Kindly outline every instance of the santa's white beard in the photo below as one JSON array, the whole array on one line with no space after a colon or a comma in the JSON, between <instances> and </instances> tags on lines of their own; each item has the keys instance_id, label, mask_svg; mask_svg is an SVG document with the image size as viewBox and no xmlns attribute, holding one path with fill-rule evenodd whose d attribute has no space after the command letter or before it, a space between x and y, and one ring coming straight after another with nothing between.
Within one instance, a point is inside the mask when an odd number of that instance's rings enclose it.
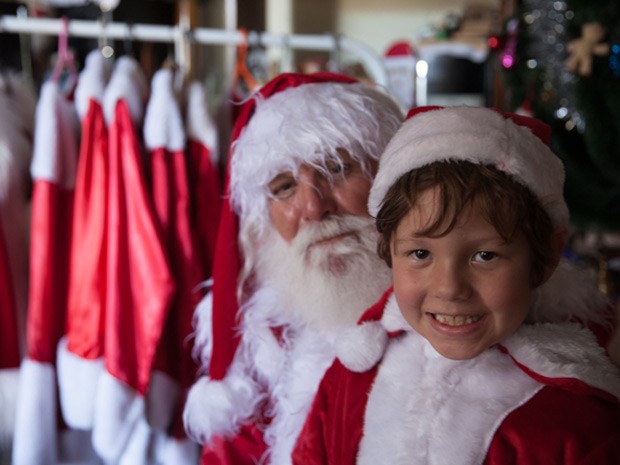
<instances>
[{"instance_id":1,"label":"santa's white beard","mask_svg":"<svg viewBox=\"0 0 620 465\"><path fill-rule=\"evenodd\" d=\"M268 286L278 292L284 300L282 307L290 311L290 321L300 320L320 329L334 329L355 323L364 311L378 300L381 295L391 284L391 270L376 254L377 234L372 219L355 216L333 217L320 222L305 224L291 243L286 243L275 230L270 231L266 241L262 244L257 255L256 274L258 286ZM332 242L315 245L320 241L343 235L343 237Z\"/></svg>"}]
</instances>

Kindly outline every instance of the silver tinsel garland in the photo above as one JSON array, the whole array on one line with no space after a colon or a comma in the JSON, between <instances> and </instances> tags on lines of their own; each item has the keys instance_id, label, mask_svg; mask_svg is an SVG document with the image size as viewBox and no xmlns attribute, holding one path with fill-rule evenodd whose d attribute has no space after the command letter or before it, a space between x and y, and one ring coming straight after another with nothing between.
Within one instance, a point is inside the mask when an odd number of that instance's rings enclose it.
<instances>
[{"instance_id":1,"label":"silver tinsel garland","mask_svg":"<svg viewBox=\"0 0 620 465\"><path fill-rule=\"evenodd\" d=\"M532 70L539 70L541 82L543 87L541 97L548 107L552 109L556 118L565 121L566 129L571 130L575 128L580 132L585 132L585 123L576 106L576 100L574 92L575 75L566 69L565 62L568 55L566 49L567 43L570 39L567 33L567 26L574 16L574 12L570 10L566 2L561 0L524 0L521 21L521 25L525 30L527 37L525 52L526 56L526 66Z\"/></svg>"}]
</instances>

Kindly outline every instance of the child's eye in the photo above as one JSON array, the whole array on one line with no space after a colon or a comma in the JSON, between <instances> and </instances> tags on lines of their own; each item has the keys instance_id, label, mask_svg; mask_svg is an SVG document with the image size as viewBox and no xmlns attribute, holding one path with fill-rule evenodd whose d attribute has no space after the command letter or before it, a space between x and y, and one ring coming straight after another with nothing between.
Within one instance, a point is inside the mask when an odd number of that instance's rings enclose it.
<instances>
[{"instance_id":1,"label":"child's eye","mask_svg":"<svg viewBox=\"0 0 620 465\"><path fill-rule=\"evenodd\" d=\"M429 257L431 253L427 250L423 249L417 249L412 251L409 255L415 260L423 260Z\"/></svg>"},{"instance_id":2,"label":"child's eye","mask_svg":"<svg viewBox=\"0 0 620 465\"><path fill-rule=\"evenodd\" d=\"M488 262L492 260L497 257L497 254L493 252L487 251L479 251L474 255L473 260L479 262Z\"/></svg>"}]
</instances>

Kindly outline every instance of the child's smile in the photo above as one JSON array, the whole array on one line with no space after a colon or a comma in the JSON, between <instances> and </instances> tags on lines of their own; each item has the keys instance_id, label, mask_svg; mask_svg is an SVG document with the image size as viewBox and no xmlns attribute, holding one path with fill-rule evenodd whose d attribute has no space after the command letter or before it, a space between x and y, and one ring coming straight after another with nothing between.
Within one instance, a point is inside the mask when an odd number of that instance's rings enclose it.
<instances>
[{"instance_id":1,"label":"child's smile","mask_svg":"<svg viewBox=\"0 0 620 465\"><path fill-rule=\"evenodd\" d=\"M430 342L439 353L450 359L470 359L509 336L520 326L529 311L531 297L530 276L531 260L528 244L520 232L509 242L504 241L492 225L485 220L476 203L460 213L455 227L449 233L439 236L419 235L436 215L435 187L421 193L416 205L402 220L396 230L392 244L392 261L395 293L401 312L409 324Z\"/></svg>"}]
</instances>

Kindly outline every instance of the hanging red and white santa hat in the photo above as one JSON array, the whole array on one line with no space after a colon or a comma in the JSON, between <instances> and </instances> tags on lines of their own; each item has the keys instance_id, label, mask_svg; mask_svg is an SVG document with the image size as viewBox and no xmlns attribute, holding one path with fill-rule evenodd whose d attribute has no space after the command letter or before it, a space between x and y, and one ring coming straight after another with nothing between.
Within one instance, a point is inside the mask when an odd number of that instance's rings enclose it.
<instances>
[{"instance_id":1,"label":"hanging red and white santa hat","mask_svg":"<svg viewBox=\"0 0 620 465\"><path fill-rule=\"evenodd\" d=\"M438 161L459 160L494 166L531 190L536 196L556 227L567 227L569 216L568 208L563 196L564 170L562 162L549 148L550 129L548 125L536 119L521 115L506 113L488 108L461 106L444 108L429 106L411 110L402 126L390 142L381 158L380 165L369 198L369 210L372 216L376 216L389 189L401 176L412 170Z\"/></svg>"},{"instance_id":2,"label":"hanging red and white santa hat","mask_svg":"<svg viewBox=\"0 0 620 465\"><path fill-rule=\"evenodd\" d=\"M242 257L238 247L239 225L252 225L252 233L259 236L266 231L269 223L267 185L274 176L287 169L295 172L302 163L319 163L328 156L336 156L335 148L344 148L369 171L371 159L377 160L383 148L401 121L401 112L394 100L381 91L347 76L331 73L300 74L284 73L266 84L243 106L233 129L231 149L229 154L225 197L222 209L216 254L214 261L213 315L212 319L213 349L209 373L211 379L222 380L232 360L238 343L237 326L237 286ZM334 131L325 130L333 125Z\"/></svg>"}]
</instances>

